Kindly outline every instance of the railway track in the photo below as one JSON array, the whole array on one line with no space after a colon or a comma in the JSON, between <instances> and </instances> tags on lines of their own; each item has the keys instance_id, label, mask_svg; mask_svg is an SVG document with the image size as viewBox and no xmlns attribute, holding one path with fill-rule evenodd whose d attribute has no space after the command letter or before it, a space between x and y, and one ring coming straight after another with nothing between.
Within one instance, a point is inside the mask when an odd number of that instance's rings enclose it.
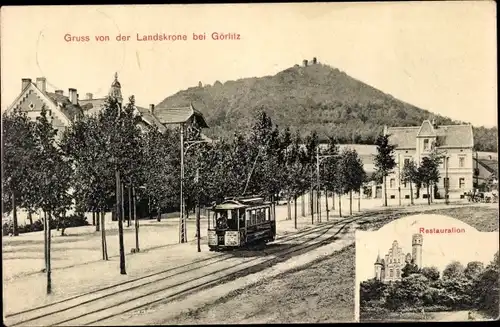
<instances>
[{"instance_id":1,"label":"railway track","mask_svg":"<svg viewBox=\"0 0 500 327\"><path fill-rule=\"evenodd\" d=\"M39 325L88 325L100 323L125 313L154 305L166 301L170 301L197 291L211 287L263 269L269 266L328 243L335 239L349 224L359 219L365 218L373 214L368 213L363 215L328 222L324 222L296 233L278 238L269 248L261 251L257 257L249 251L238 251L241 256L236 256L232 253L215 253L213 256L176 267L160 271L104 288L88 292L45 305L7 315L5 321L8 326Z\"/></svg>"}]
</instances>

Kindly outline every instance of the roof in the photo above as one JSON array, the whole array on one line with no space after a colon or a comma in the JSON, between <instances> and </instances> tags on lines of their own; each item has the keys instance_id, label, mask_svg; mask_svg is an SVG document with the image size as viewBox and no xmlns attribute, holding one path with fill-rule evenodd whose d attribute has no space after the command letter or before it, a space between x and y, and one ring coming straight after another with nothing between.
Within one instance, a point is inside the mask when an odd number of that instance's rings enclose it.
<instances>
[{"instance_id":1,"label":"roof","mask_svg":"<svg viewBox=\"0 0 500 327\"><path fill-rule=\"evenodd\" d=\"M155 108L155 114L156 116L162 124L181 124L187 122L193 115L201 128L208 128L206 121L202 113L196 109L195 109L191 103L189 106L172 108L159 105Z\"/></svg>"},{"instance_id":2,"label":"roof","mask_svg":"<svg viewBox=\"0 0 500 327\"><path fill-rule=\"evenodd\" d=\"M474 158L478 163L486 169L489 173L493 174L498 175L498 162L497 160L493 160L479 159Z\"/></svg>"},{"instance_id":3,"label":"roof","mask_svg":"<svg viewBox=\"0 0 500 327\"><path fill-rule=\"evenodd\" d=\"M80 105L85 113L88 115L93 115L98 113L101 109L105 101L105 98L95 98L97 99L87 100L79 100Z\"/></svg>"},{"instance_id":4,"label":"roof","mask_svg":"<svg viewBox=\"0 0 500 327\"><path fill-rule=\"evenodd\" d=\"M82 114L83 112L82 108L77 104L77 105L72 104L68 97L60 94L49 92L45 92L48 97L57 104L61 104L60 110L64 113L71 120L72 120L78 115Z\"/></svg>"},{"instance_id":5,"label":"roof","mask_svg":"<svg viewBox=\"0 0 500 327\"><path fill-rule=\"evenodd\" d=\"M140 114L141 118L147 123L152 126L156 126L161 133L164 133L166 130L165 126L161 123L157 117L147 108L136 106L136 108Z\"/></svg>"},{"instance_id":6,"label":"roof","mask_svg":"<svg viewBox=\"0 0 500 327\"><path fill-rule=\"evenodd\" d=\"M473 130L471 125L441 125L434 128L427 119L420 127L389 127L387 131L389 135L389 142L400 149L416 149L416 137L437 137L438 147L443 148L449 147L468 148L473 148Z\"/></svg>"}]
</instances>

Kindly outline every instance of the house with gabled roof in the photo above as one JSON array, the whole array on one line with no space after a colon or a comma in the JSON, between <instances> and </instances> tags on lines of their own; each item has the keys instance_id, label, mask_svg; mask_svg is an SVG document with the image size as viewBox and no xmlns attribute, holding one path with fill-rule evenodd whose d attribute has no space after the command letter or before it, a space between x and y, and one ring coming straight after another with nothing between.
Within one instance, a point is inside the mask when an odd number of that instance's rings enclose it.
<instances>
[{"instance_id":1,"label":"house with gabled roof","mask_svg":"<svg viewBox=\"0 0 500 327\"><path fill-rule=\"evenodd\" d=\"M193 105L190 101L189 105L176 107L172 107L162 104L158 105L153 111L160 123L168 128L180 127L183 132L188 134L192 132L199 134L201 139L210 143L212 140L200 131L204 128L208 128L208 125L203 114L193 106Z\"/></svg>"},{"instance_id":2,"label":"house with gabled roof","mask_svg":"<svg viewBox=\"0 0 500 327\"><path fill-rule=\"evenodd\" d=\"M465 194L473 189L473 150L474 142L472 125L468 124L454 125L437 125L434 120L424 120L420 126L404 127L386 127L384 133L389 134L389 143L395 145L395 158L397 165L393 173L387 177L387 195L389 199L397 199L399 195L399 189L401 189L401 199L410 199L410 185L401 180L401 175L405 163L412 161L419 165L423 157L429 156L433 153L445 156L448 160L443 160L439 168L440 177L437 187L439 192L435 195L433 189L431 196L444 198L446 185L448 185L449 198L463 198ZM426 192L421 192L422 197L426 198ZM415 185L412 191L416 193Z\"/></svg>"},{"instance_id":3,"label":"house with gabled roof","mask_svg":"<svg viewBox=\"0 0 500 327\"><path fill-rule=\"evenodd\" d=\"M7 109L6 113L13 110L19 110L27 113L28 117L35 119L39 116L42 106L46 107L50 119L53 125L58 131L58 137L60 137L62 132L66 128L77 119L85 115L95 115L101 110L106 98L107 97L93 98L93 93L86 93L85 99L80 99L79 95L76 88L69 88L67 95L61 90L56 90L50 93L47 89L47 82L45 77L38 77L34 84L30 78L22 78L22 84L21 91L19 95ZM161 133L167 130L154 115L151 108L155 106L150 104L150 109L142 107L136 106L137 124L144 130L145 130L155 125ZM115 78L111 85L108 95L114 97L121 106L123 101L121 86L116 73Z\"/></svg>"}]
</instances>

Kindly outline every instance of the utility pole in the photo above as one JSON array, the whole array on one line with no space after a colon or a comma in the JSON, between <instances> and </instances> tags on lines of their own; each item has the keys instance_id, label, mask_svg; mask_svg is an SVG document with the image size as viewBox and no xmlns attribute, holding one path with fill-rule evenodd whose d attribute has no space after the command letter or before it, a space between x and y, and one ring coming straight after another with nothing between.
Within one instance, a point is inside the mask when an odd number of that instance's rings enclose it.
<instances>
[{"instance_id":1,"label":"utility pole","mask_svg":"<svg viewBox=\"0 0 500 327\"><path fill-rule=\"evenodd\" d=\"M51 215L50 211L47 218L47 216L45 212L44 211L45 217L45 219L46 229L45 229L47 241L46 256L46 263L47 285L47 294L51 294L52 287L51 286L51 257L50 259L51 251L50 249L51 245L51 234L50 221Z\"/></svg>"},{"instance_id":2,"label":"utility pole","mask_svg":"<svg viewBox=\"0 0 500 327\"><path fill-rule=\"evenodd\" d=\"M401 177L400 160L400 155L398 152L398 190L399 202L399 206L401 206Z\"/></svg>"},{"instance_id":3,"label":"utility pole","mask_svg":"<svg viewBox=\"0 0 500 327\"><path fill-rule=\"evenodd\" d=\"M319 160L319 144L316 149L316 183L317 185L316 190L317 196L316 200L317 212L317 222L320 222L321 220L320 205L320 179Z\"/></svg>"},{"instance_id":4,"label":"utility pole","mask_svg":"<svg viewBox=\"0 0 500 327\"><path fill-rule=\"evenodd\" d=\"M196 172L195 182L197 186L197 200L196 225L197 233L196 231L197 237L197 251L201 253L201 248L200 221L200 204L199 197L200 199L199 179L199 169L197 169Z\"/></svg>"},{"instance_id":5,"label":"utility pole","mask_svg":"<svg viewBox=\"0 0 500 327\"><path fill-rule=\"evenodd\" d=\"M448 170L448 162L449 157L447 155L445 158L445 202L448 206L449 202L449 187Z\"/></svg>"},{"instance_id":6,"label":"utility pole","mask_svg":"<svg viewBox=\"0 0 500 327\"><path fill-rule=\"evenodd\" d=\"M121 192L122 188L119 169L118 164L118 159L114 158L115 169L116 189L116 216L118 220L119 247L120 259L120 274L126 275L125 262L124 242L123 235L123 230L122 207L122 203L120 203L123 198ZM121 123L119 119L120 119L120 114L121 108L120 104L117 104L117 119L118 123Z\"/></svg>"},{"instance_id":7,"label":"utility pole","mask_svg":"<svg viewBox=\"0 0 500 327\"><path fill-rule=\"evenodd\" d=\"M135 187L132 187L132 193L133 209L133 213L135 229L135 234L136 248L136 252L138 252L140 251L139 244L139 224L137 216L136 207L136 198Z\"/></svg>"},{"instance_id":8,"label":"utility pole","mask_svg":"<svg viewBox=\"0 0 500 327\"><path fill-rule=\"evenodd\" d=\"M179 230L179 243L186 243L186 230L184 212L184 196L183 192L184 176L184 124L181 124L180 136L181 158L181 174L180 197L180 207Z\"/></svg>"}]
</instances>

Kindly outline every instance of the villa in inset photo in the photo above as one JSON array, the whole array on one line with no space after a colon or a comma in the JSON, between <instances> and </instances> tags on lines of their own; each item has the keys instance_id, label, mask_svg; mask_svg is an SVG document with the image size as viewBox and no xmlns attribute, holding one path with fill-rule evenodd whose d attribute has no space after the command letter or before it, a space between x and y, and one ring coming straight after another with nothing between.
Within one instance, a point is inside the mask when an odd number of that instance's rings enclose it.
<instances>
[{"instance_id":1,"label":"villa in inset photo","mask_svg":"<svg viewBox=\"0 0 500 327\"><path fill-rule=\"evenodd\" d=\"M464 223L451 217L436 215L415 215L396 220L373 232L356 231L356 319L361 322L388 321L416 321L421 320L440 321L489 320L498 317L498 304L491 301L495 292L498 293L499 258L498 249L498 232L483 233Z\"/></svg>"}]
</instances>

